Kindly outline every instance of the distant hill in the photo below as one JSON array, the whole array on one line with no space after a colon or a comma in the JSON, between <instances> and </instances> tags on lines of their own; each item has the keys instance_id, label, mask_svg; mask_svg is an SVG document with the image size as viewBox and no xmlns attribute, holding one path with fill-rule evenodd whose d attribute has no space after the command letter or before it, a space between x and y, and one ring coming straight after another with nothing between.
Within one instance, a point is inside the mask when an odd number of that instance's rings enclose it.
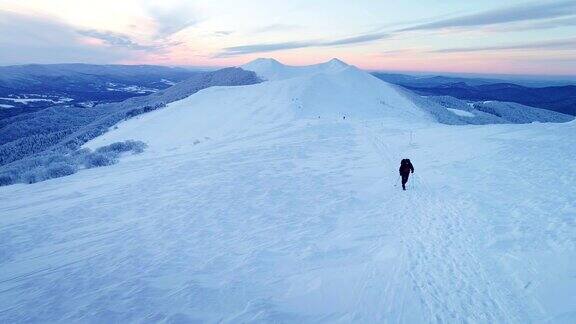
<instances>
[{"instance_id":1,"label":"distant hill","mask_svg":"<svg viewBox=\"0 0 576 324\"><path fill-rule=\"evenodd\" d=\"M475 101L492 100L518 103L529 106L546 109L566 114L576 115L576 85L571 85L540 87L529 87L500 80L437 76L427 77L417 77L399 74L373 73L373 75L385 81L396 84L422 95L451 96L461 99Z\"/></svg>"},{"instance_id":2,"label":"distant hill","mask_svg":"<svg viewBox=\"0 0 576 324\"><path fill-rule=\"evenodd\" d=\"M0 67L0 108L43 108L56 105L92 106L97 103L121 101L131 97L146 95L169 87L176 83L189 78L199 72L178 68L160 66L140 65L101 65L79 64L33 64L29 65L6 66Z\"/></svg>"}]
</instances>

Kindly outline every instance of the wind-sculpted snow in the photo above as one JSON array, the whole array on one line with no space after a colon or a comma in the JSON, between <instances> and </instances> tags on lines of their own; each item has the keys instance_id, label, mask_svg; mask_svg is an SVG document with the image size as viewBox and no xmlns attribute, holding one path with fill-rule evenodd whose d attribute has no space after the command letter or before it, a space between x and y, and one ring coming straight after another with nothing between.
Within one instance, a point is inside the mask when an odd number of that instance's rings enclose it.
<instances>
[{"instance_id":1,"label":"wind-sculpted snow","mask_svg":"<svg viewBox=\"0 0 576 324\"><path fill-rule=\"evenodd\" d=\"M238 68L230 68L199 74L170 88L145 97L137 97L118 103L100 105L93 108L53 107L33 113L20 115L0 120L0 167L0 175L12 170L22 170L28 165L25 161L18 165L20 160L28 158L34 159L43 158L38 156L44 154L48 156L72 154L86 142L105 133L113 126L119 122L163 107L168 103L185 98L203 89L214 86L235 86L260 82L253 72L244 71Z\"/></svg>"},{"instance_id":2,"label":"wind-sculpted snow","mask_svg":"<svg viewBox=\"0 0 576 324\"><path fill-rule=\"evenodd\" d=\"M152 127L147 118L156 115L158 124L169 120L173 109L190 129L176 125L177 131L151 143L147 150L110 167L85 170L69 176L30 185L0 186L0 323L137 323L148 322L253 323L569 323L574 322L574 261L576 257L576 175L569 171L576 169L576 123L456 127L435 123L401 123L389 118L356 119L348 118L285 119L274 125L253 123L238 131L214 132L208 141L200 136L233 120L220 117L196 132L191 120L201 117L198 106L185 106L182 101L125 123L143 123L142 128L121 124L117 131L130 129L134 138L145 135L144 128ZM262 108L278 91L259 101L254 97L240 101L242 89L224 87L204 90L196 94L207 101L238 93L221 104L238 103L224 113L234 112L246 124L244 102L262 110L260 117L279 112ZM417 169L404 193L397 185L399 160L409 156ZM195 138L202 140L197 146L187 142ZM153 128L154 137L163 135Z\"/></svg>"}]
</instances>

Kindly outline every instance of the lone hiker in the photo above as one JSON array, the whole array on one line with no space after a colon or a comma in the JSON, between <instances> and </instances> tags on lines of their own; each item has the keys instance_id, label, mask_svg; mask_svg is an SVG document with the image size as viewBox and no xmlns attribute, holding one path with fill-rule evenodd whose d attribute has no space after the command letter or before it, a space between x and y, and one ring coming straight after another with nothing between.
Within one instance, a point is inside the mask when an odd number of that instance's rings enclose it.
<instances>
[{"instance_id":1,"label":"lone hiker","mask_svg":"<svg viewBox=\"0 0 576 324\"><path fill-rule=\"evenodd\" d=\"M414 173L414 168L410 160L408 159L402 159L401 164L399 170L399 172L402 178L402 186L403 190L407 190L405 186L408 180L410 173Z\"/></svg>"}]
</instances>

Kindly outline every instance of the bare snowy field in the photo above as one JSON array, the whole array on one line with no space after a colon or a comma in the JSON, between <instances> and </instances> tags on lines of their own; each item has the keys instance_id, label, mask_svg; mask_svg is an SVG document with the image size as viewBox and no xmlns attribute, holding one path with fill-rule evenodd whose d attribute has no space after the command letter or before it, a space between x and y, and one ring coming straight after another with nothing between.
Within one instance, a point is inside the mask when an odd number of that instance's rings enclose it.
<instances>
[{"instance_id":1,"label":"bare snowy field","mask_svg":"<svg viewBox=\"0 0 576 324\"><path fill-rule=\"evenodd\" d=\"M392 87L332 62L318 71L308 69L300 71L257 66L252 69L271 81L249 86L211 88L119 125L117 129L87 144L92 148L123 139L143 140L151 146L143 154L124 158L119 164L30 185L0 186L0 322L167 322L261 322L518 323L539 322L572 323L576 320L576 160L576 123L511 125L451 126L436 123ZM416 169L406 192L399 190L397 171L401 157L410 157Z\"/></svg>"}]
</instances>

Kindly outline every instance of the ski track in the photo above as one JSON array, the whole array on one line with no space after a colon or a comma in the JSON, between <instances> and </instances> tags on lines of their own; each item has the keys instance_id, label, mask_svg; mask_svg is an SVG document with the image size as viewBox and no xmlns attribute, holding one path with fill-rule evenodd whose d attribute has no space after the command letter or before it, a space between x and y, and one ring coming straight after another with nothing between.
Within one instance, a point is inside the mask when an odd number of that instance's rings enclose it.
<instances>
[{"instance_id":1,"label":"ski track","mask_svg":"<svg viewBox=\"0 0 576 324\"><path fill-rule=\"evenodd\" d=\"M129 158L114 166L83 171L76 175L35 184L0 188L2 200L0 224L0 323L34 322L164 322L168 323L207 322L237 323L242 322L467 323L522 323L553 319L532 291L541 286L536 278L542 266L536 257L512 263L510 255L519 260L523 250L496 232L517 233L521 227L506 228L505 218L479 217L487 212L474 196L455 185L445 184L437 179L453 180L437 168L442 158L441 141L428 141L426 130L384 127L392 123L380 121L308 121L222 141L214 140L193 147L192 153L182 149L160 155ZM534 238L548 243L557 256L574 252L574 224L561 218L547 224L557 236L542 230L533 238L526 231L516 235L525 240ZM403 155L413 158L416 170L405 193L399 187L397 169ZM473 150L463 150L455 161L442 162L453 168L473 156ZM503 145L495 140L501 135L496 129L487 145ZM569 213L571 192L566 200L557 203ZM573 180L569 175L560 182L567 188ZM480 181L473 174L461 182ZM513 221L523 225L526 220L517 215ZM502 208L505 217L514 212ZM522 178L520 171L509 176ZM499 244L507 248L492 249Z\"/></svg>"},{"instance_id":2,"label":"ski track","mask_svg":"<svg viewBox=\"0 0 576 324\"><path fill-rule=\"evenodd\" d=\"M509 288L498 277L493 277L479 259L480 251L476 246L476 237L485 233L477 232L488 225L462 212L474 207L468 203L452 198L448 195L439 195L437 188L431 188L429 184L421 179L417 172L411 176L407 192L399 192L400 185L397 179L394 193L386 193L392 197L383 204L383 212L398 211L392 214L392 218L399 221L396 226L400 235L404 254L401 261L415 288L419 293L419 298L426 313L425 319L419 321L438 323L466 322L475 323L521 322L521 314L530 312L527 306L517 304L509 299ZM413 142L410 134L408 148L403 152L395 152L385 140L397 140L392 136L386 136L370 130L366 122L363 128L363 136L368 137L372 146L388 169L395 167L393 163L403 158L402 154L408 154L419 146ZM372 317L370 321L406 322L400 317ZM404 138L411 131L399 131ZM398 309L403 309L401 304Z\"/></svg>"}]
</instances>

